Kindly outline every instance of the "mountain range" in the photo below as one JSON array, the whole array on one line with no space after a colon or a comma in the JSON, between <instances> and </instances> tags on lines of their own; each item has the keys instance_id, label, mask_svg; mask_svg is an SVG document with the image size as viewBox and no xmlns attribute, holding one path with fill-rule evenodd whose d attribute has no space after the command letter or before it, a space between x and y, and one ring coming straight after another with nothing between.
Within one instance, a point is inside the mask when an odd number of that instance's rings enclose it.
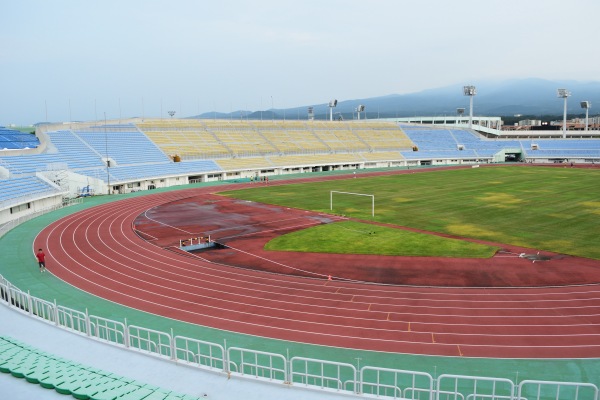
<instances>
[{"instance_id":1,"label":"mountain range","mask_svg":"<svg viewBox=\"0 0 600 400\"><path fill-rule=\"evenodd\" d=\"M580 115L584 113L580 105L580 101L589 101L592 105L597 104L600 109L600 82L565 81L530 78L499 81L475 82L477 93L473 99L474 115L489 116L512 116L516 115L539 116L563 116L563 99L557 97L557 89L565 87L571 94L567 101L569 114ZM333 111L336 116L342 115L346 119L356 118L355 111L358 105L364 105L367 118L426 116L445 116L456 115L457 108L465 108L465 114L469 114L469 97L463 95L463 85L456 84L449 86L425 90L419 92L406 94L394 94L376 97L345 100L339 100ZM256 111L241 110L228 113L208 112L191 118L282 119L306 119L308 106L314 107L315 119L329 119L328 103L305 105L291 108ZM593 106L589 114L593 114ZM362 112L361 119L366 116Z\"/></svg>"}]
</instances>

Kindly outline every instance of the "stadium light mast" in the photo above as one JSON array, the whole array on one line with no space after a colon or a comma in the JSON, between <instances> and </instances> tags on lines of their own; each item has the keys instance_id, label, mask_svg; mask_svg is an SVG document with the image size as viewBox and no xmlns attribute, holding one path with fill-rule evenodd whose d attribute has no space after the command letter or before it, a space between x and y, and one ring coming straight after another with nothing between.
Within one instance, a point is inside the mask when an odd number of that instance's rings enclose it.
<instances>
[{"instance_id":1,"label":"stadium light mast","mask_svg":"<svg viewBox=\"0 0 600 400\"><path fill-rule=\"evenodd\" d=\"M557 92L557 97L559 98L563 98L564 100L563 121L563 138L566 138L567 126L567 98L572 95L571 94L567 89L558 89Z\"/></svg>"},{"instance_id":2,"label":"stadium light mast","mask_svg":"<svg viewBox=\"0 0 600 400\"><path fill-rule=\"evenodd\" d=\"M332 99L328 104L330 111L330 121L333 121L333 107L334 109L337 105L337 99Z\"/></svg>"},{"instance_id":3,"label":"stadium light mast","mask_svg":"<svg viewBox=\"0 0 600 400\"><path fill-rule=\"evenodd\" d=\"M470 100L469 122L469 129L472 129L473 111L473 97L477 94L476 90L476 86L469 85L463 87L463 92L465 96L469 96Z\"/></svg>"},{"instance_id":4,"label":"stadium light mast","mask_svg":"<svg viewBox=\"0 0 600 400\"><path fill-rule=\"evenodd\" d=\"M465 108L457 108L457 112L458 118L457 124L462 123L461 121L465 111Z\"/></svg>"},{"instance_id":5,"label":"stadium light mast","mask_svg":"<svg viewBox=\"0 0 600 400\"><path fill-rule=\"evenodd\" d=\"M107 128L107 126L106 111L105 113L104 111L105 126L104 124L105 144L106 163L107 181L107 194L109 195L111 194L110 185L110 174L109 170L110 166L110 162L108 152Z\"/></svg>"},{"instance_id":6,"label":"stadium light mast","mask_svg":"<svg viewBox=\"0 0 600 400\"><path fill-rule=\"evenodd\" d=\"M586 116L585 117L585 132L589 131L588 130L588 124L589 110L591 107L591 102L587 101L581 101L580 104L582 109L585 109Z\"/></svg>"},{"instance_id":7,"label":"stadium light mast","mask_svg":"<svg viewBox=\"0 0 600 400\"><path fill-rule=\"evenodd\" d=\"M365 106L363 105L359 105L357 108L357 119L360 120L360 113L365 111Z\"/></svg>"}]
</instances>

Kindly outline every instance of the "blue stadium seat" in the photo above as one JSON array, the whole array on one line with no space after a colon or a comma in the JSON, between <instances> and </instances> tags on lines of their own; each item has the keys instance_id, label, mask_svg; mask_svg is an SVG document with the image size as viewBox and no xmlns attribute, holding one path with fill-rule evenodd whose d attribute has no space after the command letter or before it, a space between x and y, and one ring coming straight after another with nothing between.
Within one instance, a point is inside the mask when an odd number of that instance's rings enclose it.
<instances>
[{"instance_id":1,"label":"blue stadium seat","mask_svg":"<svg viewBox=\"0 0 600 400\"><path fill-rule=\"evenodd\" d=\"M28 176L26 177L0 180L0 203L8 202L28 196L37 196L41 197L46 195L50 195L60 193L57 189L40 179L34 176Z\"/></svg>"},{"instance_id":2,"label":"blue stadium seat","mask_svg":"<svg viewBox=\"0 0 600 400\"><path fill-rule=\"evenodd\" d=\"M105 132L104 127L90 128L85 130L75 131L75 135L98 154L104 157L108 157L116 161L117 165L127 165L149 163L166 162L170 161L167 155L162 152L146 135L131 125L124 125L120 130L113 126L110 132Z\"/></svg>"},{"instance_id":3,"label":"blue stadium seat","mask_svg":"<svg viewBox=\"0 0 600 400\"><path fill-rule=\"evenodd\" d=\"M40 143L38 138L34 135L28 133L24 133L16 130L9 129L4 127L0 127L0 151L7 149L27 149L34 148L38 147Z\"/></svg>"}]
</instances>

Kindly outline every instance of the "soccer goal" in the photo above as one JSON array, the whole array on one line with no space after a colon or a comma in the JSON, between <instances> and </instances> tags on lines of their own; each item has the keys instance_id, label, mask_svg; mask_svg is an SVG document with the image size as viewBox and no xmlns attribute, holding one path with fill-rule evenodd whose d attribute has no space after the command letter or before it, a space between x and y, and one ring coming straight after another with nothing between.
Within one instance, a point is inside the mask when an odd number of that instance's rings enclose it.
<instances>
[{"instance_id":1,"label":"soccer goal","mask_svg":"<svg viewBox=\"0 0 600 400\"><path fill-rule=\"evenodd\" d=\"M342 209L359 212L369 206L369 197L370 201L371 216L374 217L375 203L375 199L374 195L368 194L357 193L337 191L330 191L330 210L334 211L334 196L335 200L336 209Z\"/></svg>"}]
</instances>

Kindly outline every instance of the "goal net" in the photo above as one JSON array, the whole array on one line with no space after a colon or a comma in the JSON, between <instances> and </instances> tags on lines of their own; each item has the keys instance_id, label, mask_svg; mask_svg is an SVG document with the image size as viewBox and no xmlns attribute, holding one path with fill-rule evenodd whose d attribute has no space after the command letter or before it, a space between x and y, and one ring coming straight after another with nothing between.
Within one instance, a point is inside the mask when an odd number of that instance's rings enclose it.
<instances>
[{"instance_id":1,"label":"goal net","mask_svg":"<svg viewBox=\"0 0 600 400\"><path fill-rule=\"evenodd\" d=\"M355 217L360 217L369 216L374 217L375 199L374 195L369 194L335 191L330 191L330 211L345 215L351 215Z\"/></svg>"}]
</instances>

